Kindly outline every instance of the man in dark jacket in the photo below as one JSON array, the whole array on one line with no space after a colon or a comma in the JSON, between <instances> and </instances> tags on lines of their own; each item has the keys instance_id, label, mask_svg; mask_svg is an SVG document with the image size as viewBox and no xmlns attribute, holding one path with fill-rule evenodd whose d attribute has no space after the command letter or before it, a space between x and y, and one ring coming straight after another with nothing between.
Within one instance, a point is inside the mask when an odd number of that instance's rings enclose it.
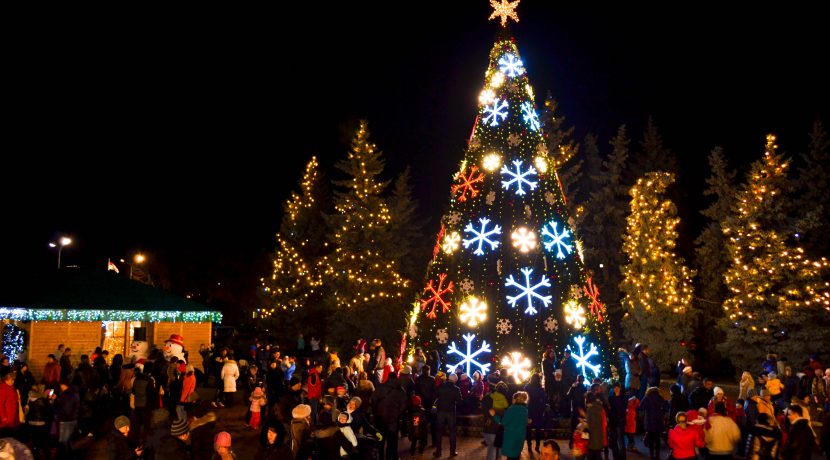
<instances>
[{"instance_id":1,"label":"man in dark jacket","mask_svg":"<svg viewBox=\"0 0 830 460\"><path fill-rule=\"evenodd\" d=\"M446 381L438 388L436 405L437 409L437 438L436 449L433 455L436 457L441 457L443 430L446 425L449 429L450 456L457 456L456 445L457 445L456 432L456 407L462 400L460 389L456 384L458 378L455 373L451 373Z\"/></svg>"},{"instance_id":2,"label":"man in dark jacket","mask_svg":"<svg viewBox=\"0 0 830 460\"><path fill-rule=\"evenodd\" d=\"M710 378L706 378L703 382L703 385L696 388L689 394L689 408L692 409L697 410L701 408L707 408L709 402L714 396L714 383Z\"/></svg>"},{"instance_id":3,"label":"man in dark jacket","mask_svg":"<svg viewBox=\"0 0 830 460\"><path fill-rule=\"evenodd\" d=\"M146 425L149 420L151 408L149 406L150 396L153 392L154 380L148 375L143 372L142 367L135 367L135 379L133 383L132 393L134 396L134 418L136 425L135 430L141 437L146 429Z\"/></svg>"},{"instance_id":4,"label":"man in dark jacket","mask_svg":"<svg viewBox=\"0 0 830 460\"><path fill-rule=\"evenodd\" d=\"M430 375L431 371L431 367L425 364L422 368L422 372L420 377L418 377L415 387L415 394L421 397L422 404L426 411L429 412L435 403L436 391L435 378Z\"/></svg>"},{"instance_id":5,"label":"man in dark jacket","mask_svg":"<svg viewBox=\"0 0 830 460\"><path fill-rule=\"evenodd\" d=\"M626 456L624 431L626 420L627 400L625 395L622 391L622 384L618 381L613 384L612 394L609 398L609 415L607 420L609 439L609 443L613 456L614 460L625 460Z\"/></svg>"},{"instance_id":6,"label":"man in dark jacket","mask_svg":"<svg viewBox=\"0 0 830 460\"><path fill-rule=\"evenodd\" d=\"M63 456L70 456L71 448L71 439L77 427L80 408L80 401L76 389L71 387L68 379L63 379L60 384L61 393L56 403L55 414L59 424L59 441Z\"/></svg>"},{"instance_id":7,"label":"man in dark jacket","mask_svg":"<svg viewBox=\"0 0 830 460\"><path fill-rule=\"evenodd\" d=\"M302 403L302 397L301 382L299 376L293 376L289 383L290 386L288 390L281 395L275 405L275 418L282 423L287 425L291 423L292 417L291 413L293 408Z\"/></svg>"},{"instance_id":8,"label":"man in dark jacket","mask_svg":"<svg viewBox=\"0 0 830 460\"><path fill-rule=\"evenodd\" d=\"M563 358L560 363L560 368L562 371L562 380L564 388L569 389L577 379L578 372L576 362L572 357L570 349L566 349L563 354Z\"/></svg>"},{"instance_id":9,"label":"man in dark jacket","mask_svg":"<svg viewBox=\"0 0 830 460\"><path fill-rule=\"evenodd\" d=\"M190 426L188 421L182 419L178 419L171 425L170 434L162 439L155 456L155 460L181 460L190 458L186 443L190 436Z\"/></svg>"},{"instance_id":10,"label":"man in dark jacket","mask_svg":"<svg viewBox=\"0 0 830 460\"><path fill-rule=\"evenodd\" d=\"M811 460L812 453L816 446L815 436L811 428L807 419L803 418L803 410L801 406L793 404L787 408L787 418L790 424L789 434L787 442L783 450L782 455L782 460Z\"/></svg>"},{"instance_id":11,"label":"man in dark jacket","mask_svg":"<svg viewBox=\"0 0 830 460\"><path fill-rule=\"evenodd\" d=\"M120 460L124 459L129 460L138 458L143 454L143 450L134 448L131 445L128 436L130 429L130 422L128 418L122 415L117 417L114 422L115 429L110 432L107 439L107 456L109 460Z\"/></svg>"},{"instance_id":12,"label":"man in dark jacket","mask_svg":"<svg viewBox=\"0 0 830 460\"><path fill-rule=\"evenodd\" d=\"M383 439L379 445L379 458L398 459L398 434L399 420L407 405L407 396L394 373L390 373L386 383L379 385L373 397L373 412L376 418L376 425L382 435ZM386 457L382 456L385 450Z\"/></svg>"}]
</instances>

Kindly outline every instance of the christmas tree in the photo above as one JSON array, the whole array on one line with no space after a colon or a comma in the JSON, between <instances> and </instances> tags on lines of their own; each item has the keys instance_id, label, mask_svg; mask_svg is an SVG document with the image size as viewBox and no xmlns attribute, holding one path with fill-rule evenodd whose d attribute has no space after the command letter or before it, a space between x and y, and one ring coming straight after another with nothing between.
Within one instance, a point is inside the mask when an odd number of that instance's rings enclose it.
<instances>
[{"instance_id":1,"label":"christmas tree","mask_svg":"<svg viewBox=\"0 0 830 460\"><path fill-rule=\"evenodd\" d=\"M726 332L726 340L720 347L740 370L756 370L767 352L777 352L796 361L822 349L830 340L830 291L827 281L829 263L826 259L810 260L802 248L795 244L787 195L789 161L776 151L775 137L769 134L764 156L752 165L745 184L738 189L731 214L722 225L731 262L724 276L729 293L723 304L725 315L719 323Z\"/></svg>"},{"instance_id":2,"label":"christmas tree","mask_svg":"<svg viewBox=\"0 0 830 460\"><path fill-rule=\"evenodd\" d=\"M693 291L691 280L693 275L674 252L677 236L676 227L679 221L674 203L664 197L667 189L674 181L674 175L666 172L648 172L631 190L631 213L627 219L628 225L622 243L629 262L622 267L623 280L621 284L624 311L623 326L626 335L631 343L640 342L647 343L653 351L652 355L660 368L667 369L683 355L683 342L690 339L695 320L690 309Z\"/></svg>"},{"instance_id":3,"label":"christmas tree","mask_svg":"<svg viewBox=\"0 0 830 460\"><path fill-rule=\"evenodd\" d=\"M610 339L604 307L597 288L583 266L582 249L554 166L561 151L549 152L523 62L505 21L515 18L515 2L492 2L503 23L490 54L473 133L451 188L449 210L443 217L421 294L410 315L410 347L440 350L446 371L461 366L466 373L504 368L517 380L531 367L540 368L539 357L548 344L560 355L570 347L581 371L589 378L605 373Z\"/></svg>"}]
</instances>

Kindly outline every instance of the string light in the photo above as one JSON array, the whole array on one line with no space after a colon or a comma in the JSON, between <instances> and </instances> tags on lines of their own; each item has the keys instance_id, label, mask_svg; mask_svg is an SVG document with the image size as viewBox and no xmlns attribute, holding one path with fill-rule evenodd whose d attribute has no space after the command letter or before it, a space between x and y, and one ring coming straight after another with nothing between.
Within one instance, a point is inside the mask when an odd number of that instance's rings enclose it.
<instances>
[{"instance_id":1,"label":"string light","mask_svg":"<svg viewBox=\"0 0 830 460\"><path fill-rule=\"evenodd\" d=\"M221 322L223 313L216 311L181 311L177 310L163 311L117 310L61 309L40 309L0 307L0 319L5 319L17 321L137 321L160 322L164 321L179 322Z\"/></svg>"}]
</instances>

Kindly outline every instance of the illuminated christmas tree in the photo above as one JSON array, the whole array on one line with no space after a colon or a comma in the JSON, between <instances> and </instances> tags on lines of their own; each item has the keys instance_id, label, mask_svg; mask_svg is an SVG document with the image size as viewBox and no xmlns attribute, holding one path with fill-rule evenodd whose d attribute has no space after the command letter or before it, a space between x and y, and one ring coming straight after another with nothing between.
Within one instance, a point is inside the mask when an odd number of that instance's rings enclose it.
<instances>
[{"instance_id":1,"label":"illuminated christmas tree","mask_svg":"<svg viewBox=\"0 0 830 460\"><path fill-rule=\"evenodd\" d=\"M683 260L674 253L677 236L676 227L679 221L674 203L664 197L667 189L674 181L674 175L666 172L648 172L631 189L631 213L627 219L628 225L623 238L623 248L629 262L622 267L623 280L620 287L623 294L623 328L630 343L640 342L648 344L652 351L652 355L660 368L667 369L681 357L684 351L682 343L691 338L695 319L690 309L693 292L691 279L693 274L684 264Z\"/></svg>"},{"instance_id":2,"label":"illuminated christmas tree","mask_svg":"<svg viewBox=\"0 0 830 460\"><path fill-rule=\"evenodd\" d=\"M539 359L546 345L551 345L559 356L567 346L580 361L580 368L590 379L599 374L607 375L609 331L598 289L584 269L581 243L577 236L555 168L562 151L549 152L524 64L506 24L507 18L517 19L513 10L518 2L491 2L503 24L492 48L479 100L478 115L462 162L453 178L448 212L443 216L419 300L410 312L409 345L439 350L443 357L443 372L460 367L471 372L505 368L515 380L527 375L527 368L541 368Z\"/></svg>"},{"instance_id":3,"label":"illuminated christmas tree","mask_svg":"<svg viewBox=\"0 0 830 460\"><path fill-rule=\"evenodd\" d=\"M724 275L729 294L723 305L725 315L719 323L726 333L726 341L720 346L739 370L756 370L767 352L773 351L796 360L823 349L830 340L830 289L827 282L828 262L825 258L810 260L795 242L786 192L788 187L787 171L790 163L776 152L775 137L769 134L764 157L752 165L745 184L738 189L731 214L722 225L727 243L731 264Z\"/></svg>"}]
</instances>

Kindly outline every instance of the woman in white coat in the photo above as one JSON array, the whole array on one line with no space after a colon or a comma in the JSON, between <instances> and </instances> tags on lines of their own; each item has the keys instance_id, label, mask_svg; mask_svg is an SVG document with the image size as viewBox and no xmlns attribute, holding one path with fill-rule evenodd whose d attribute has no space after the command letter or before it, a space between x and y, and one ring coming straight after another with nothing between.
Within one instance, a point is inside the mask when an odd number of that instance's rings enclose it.
<instances>
[{"instance_id":1,"label":"woman in white coat","mask_svg":"<svg viewBox=\"0 0 830 460\"><path fill-rule=\"evenodd\" d=\"M234 397L236 390L236 382L240 375L238 366L231 353L225 360L219 377L223 380L224 387L223 400L218 404L222 405L224 402L224 407L230 407L233 405Z\"/></svg>"}]
</instances>

